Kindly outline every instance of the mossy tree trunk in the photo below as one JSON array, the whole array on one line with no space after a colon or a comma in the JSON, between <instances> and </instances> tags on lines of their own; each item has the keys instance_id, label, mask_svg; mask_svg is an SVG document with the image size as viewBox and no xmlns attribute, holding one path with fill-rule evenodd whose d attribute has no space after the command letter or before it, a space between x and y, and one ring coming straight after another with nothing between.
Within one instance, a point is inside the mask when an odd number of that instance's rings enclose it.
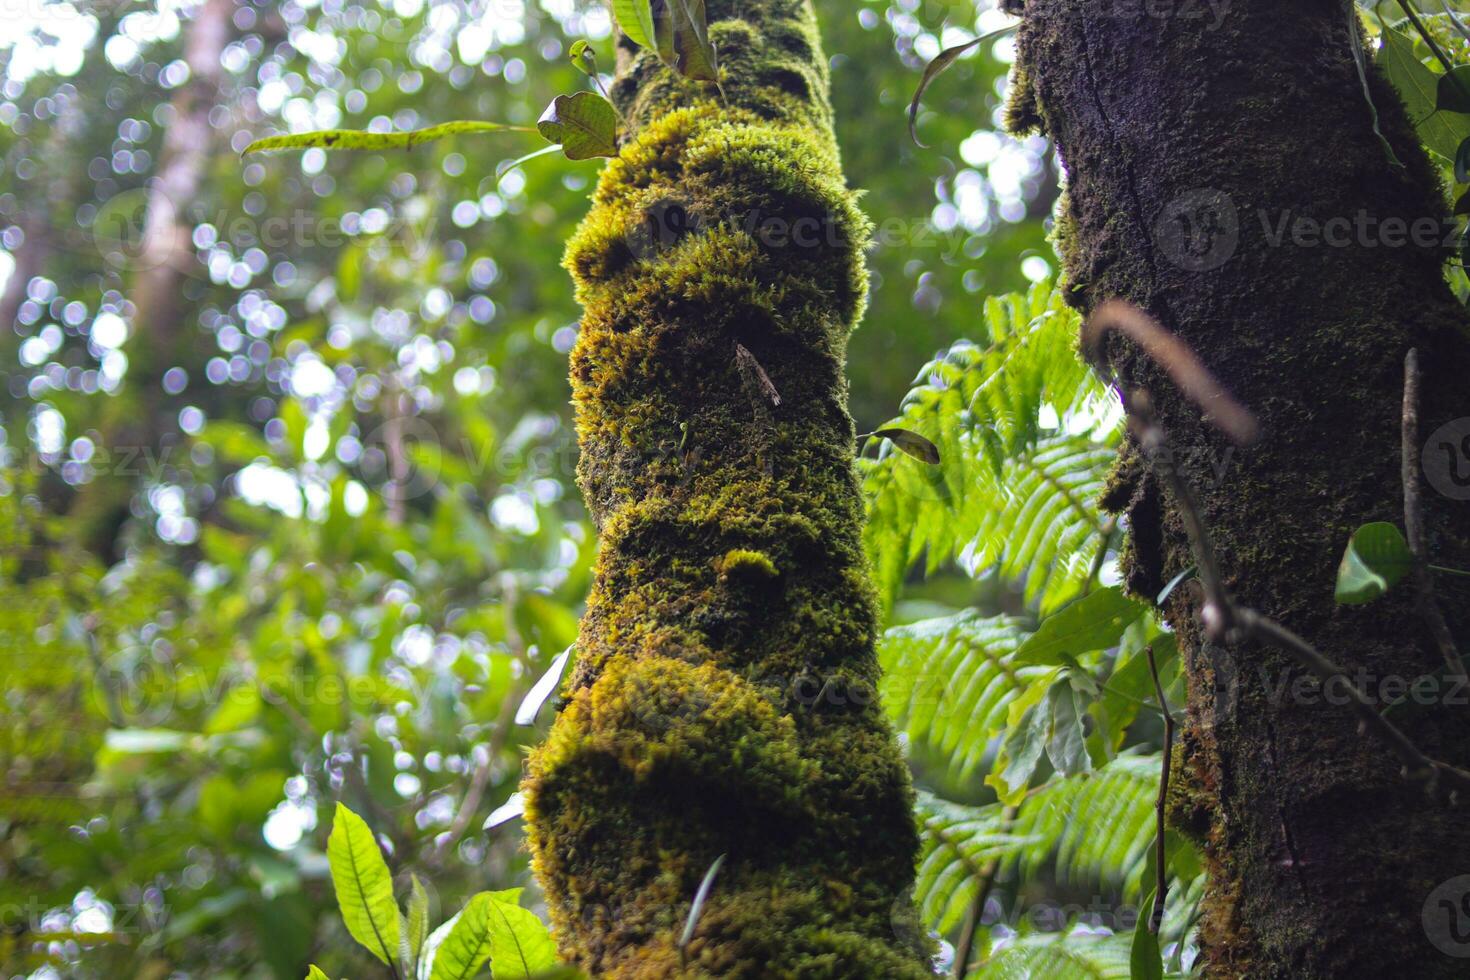
<instances>
[{"instance_id":1,"label":"mossy tree trunk","mask_svg":"<svg viewBox=\"0 0 1470 980\"><path fill-rule=\"evenodd\" d=\"M546 744L533 755L525 785L530 841L563 952L596 976L898 977L927 975L928 944L908 897L917 845L907 772L875 695L875 605L859 540L862 513L843 373L845 342L865 303L863 253L868 227L843 179L831 126L826 65L808 0L710 0L707 17L723 66L723 103L712 85L680 79L624 39L613 93L630 131L619 158L609 163L566 257L585 311L571 365L581 451L578 477L600 532L600 560L563 706ZM700 880L721 853L727 856L685 951L677 945Z\"/></svg>"},{"instance_id":2,"label":"mossy tree trunk","mask_svg":"<svg viewBox=\"0 0 1470 980\"><path fill-rule=\"evenodd\" d=\"M1024 15L1011 119L1018 130L1039 125L1056 140L1069 177L1058 233L1071 300L1085 312L1116 296L1136 302L1177 333L1259 418L1263 438L1236 451L1137 348L1116 337L1109 354L1124 383L1150 391L1179 465L1197 490L1234 595L1312 641L1385 705L1397 678L1439 677L1437 703L1397 708L1393 717L1429 755L1464 766L1470 755L1470 717L1420 616L1408 583L1370 606L1339 606L1333 600L1334 567L1352 530L1367 521L1404 522L1399 462L1401 382L1406 351L1417 346L1424 368L1421 439L1470 412L1465 317L1442 278L1446 216L1439 181L1413 137L1394 89L1373 69L1370 90L1399 166L1376 138L1354 62L1350 3L1236 0L1213 27L1205 5L1102 4L1077 0L1032 0L1011 5ZM1372 734L1361 734L1343 699L1313 695L1283 652L1257 643L1216 647L1201 636L1198 592L1185 588L1171 596L1166 614L1179 631L1190 685L1189 722L1173 822L1202 839L1212 874L1202 929L1204 971L1211 977L1463 977L1469 948L1447 942L1430 895L1437 885L1470 869L1466 814L1401 778L1398 763ZM1156 476L1131 451L1121 460L1108 502L1128 512L1132 546L1124 564L1131 588L1148 598L1193 561L1176 511ZM1470 504L1423 487L1430 555L1440 564L1470 567ZM1463 584L1444 579L1439 598L1463 647L1470 648L1470 602ZM1404 234L1418 218L1425 235Z\"/></svg>"}]
</instances>

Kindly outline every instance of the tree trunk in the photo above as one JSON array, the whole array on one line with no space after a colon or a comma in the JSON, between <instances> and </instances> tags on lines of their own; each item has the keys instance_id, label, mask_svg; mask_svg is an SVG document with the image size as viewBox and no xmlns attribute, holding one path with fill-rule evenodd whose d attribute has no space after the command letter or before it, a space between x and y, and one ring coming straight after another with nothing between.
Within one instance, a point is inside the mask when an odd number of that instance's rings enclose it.
<instances>
[{"instance_id":1,"label":"tree trunk","mask_svg":"<svg viewBox=\"0 0 1470 980\"><path fill-rule=\"evenodd\" d=\"M909 898L917 841L906 769L876 697L875 602L859 542L862 515L843 371L846 338L864 306L866 222L844 184L831 126L826 65L808 0L710 0L708 21L723 64L724 105L712 85L680 79L624 39L614 96L633 135L608 166L566 257L585 311L571 367L581 451L578 478L600 531L600 560L562 710L546 744L533 755L525 785L530 841L563 953L597 976L926 977L929 945ZM726 856L685 950L678 943L701 880L719 855Z\"/></svg>"},{"instance_id":2,"label":"tree trunk","mask_svg":"<svg viewBox=\"0 0 1470 980\"><path fill-rule=\"evenodd\" d=\"M1299 632L1342 666L1383 706L1393 699L1395 679L1437 678L1435 703L1402 705L1390 716L1431 756L1463 766L1470 757L1470 712L1419 614L1409 581L1372 605L1341 606L1333 598L1334 569L1352 529L1368 521L1404 522L1399 464L1400 396L1406 351L1417 346L1424 366L1421 433L1428 455L1457 451L1468 429L1470 358L1462 311L1442 278L1448 224L1440 181L1415 139L1393 87L1370 68L1372 100L1400 166L1378 141L1355 65L1351 32L1360 30L1350 3L1238 0L1216 14L1216 4L1100 4L1076 0L1024 2L1011 121L1018 130L1039 125L1056 140L1069 181L1057 228L1070 298L1085 313L1113 296L1136 302L1188 343L1261 423L1259 443L1236 451L1136 346L1115 337L1108 353L1124 384L1149 390L1179 466L1194 486L1235 598ZM1201 636L1198 591L1180 588L1167 603L1191 681L1188 730L1170 818L1204 844L1211 877L1201 929L1205 974L1214 977L1463 977L1470 948L1446 928L1470 888L1432 894L1442 882L1470 871L1466 813L1405 780L1376 734L1361 734L1341 696L1300 684L1284 652L1259 643L1218 647ZM1135 593L1150 597L1194 561L1173 503L1132 446L1120 461L1107 502L1127 511L1131 534L1124 570ZM1470 568L1470 508L1451 482L1432 479L1423 489L1431 562ZM1439 594L1455 635L1470 644L1470 605L1463 582L1444 579Z\"/></svg>"},{"instance_id":3,"label":"tree trunk","mask_svg":"<svg viewBox=\"0 0 1470 980\"><path fill-rule=\"evenodd\" d=\"M184 52L191 76L172 97L172 118L164 133L157 170L149 184L140 247L128 294L134 308L129 325L131 334L124 350L129 359L128 377L101 420L104 460L92 482L79 491L69 513L81 542L109 564L117 558L116 537L128 515L137 475L132 465L110 468L106 463L140 458L147 462L165 462L172 448L164 441L175 432L162 379L169 367L179 363L192 340L185 319L187 307L181 290L187 274L199 268L192 243L193 224L186 211L197 200L219 136L210 121L210 113L219 103L224 72L220 58L231 37L235 0L204 0L185 27Z\"/></svg>"}]
</instances>

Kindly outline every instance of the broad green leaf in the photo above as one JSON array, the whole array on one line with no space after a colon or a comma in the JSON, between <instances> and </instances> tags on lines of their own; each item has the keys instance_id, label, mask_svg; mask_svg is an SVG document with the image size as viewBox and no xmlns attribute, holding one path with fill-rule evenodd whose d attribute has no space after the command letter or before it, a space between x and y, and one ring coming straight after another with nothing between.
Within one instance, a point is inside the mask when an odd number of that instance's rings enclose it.
<instances>
[{"instance_id":1,"label":"broad green leaf","mask_svg":"<svg viewBox=\"0 0 1470 980\"><path fill-rule=\"evenodd\" d=\"M466 133L529 132L527 128L483 121L461 120L401 133L379 133L351 130L327 130L263 138L248 145L243 153L291 149L320 148L350 150L379 150L408 149L449 136Z\"/></svg>"},{"instance_id":2,"label":"broad green leaf","mask_svg":"<svg viewBox=\"0 0 1470 980\"><path fill-rule=\"evenodd\" d=\"M1454 162L1454 175L1457 183L1465 183L1470 182L1470 137L1462 141L1456 151Z\"/></svg>"},{"instance_id":3,"label":"broad green leaf","mask_svg":"<svg viewBox=\"0 0 1470 980\"><path fill-rule=\"evenodd\" d=\"M713 887L714 881L727 855L721 854L715 858L707 870L696 892L679 941L678 946L681 951L685 949L692 938L704 905Z\"/></svg>"},{"instance_id":4,"label":"broad green leaf","mask_svg":"<svg viewBox=\"0 0 1470 980\"><path fill-rule=\"evenodd\" d=\"M489 908L495 902L490 892L482 892L473 896L457 916L434 954L431 980L467 980L475 975L492 955Z\"/></svg>"},{"instance_id":5,"label":"broad green leaf","mask_svg":"<svg viewBox=\"0 0 1470 980\"><path fill-rule=\"evenodd\" d=\"M1009 706L1006 734L993 771L985 776L985 784L995 789L1001 802L1007 805L1017 805L1025 796L1027 786L1043 753L1047 741L1049 716L1043 701L1050 686L1050 681L1038 681Z\"/></svg>"},{"instance_id":6,"label":"broad green leaf","mask_svg":"<svg viewBox=\"0 0 1470 980\"><path fill-rule=\"evenodd\" d=\"M1037 631L1017 648L1015 659L1018 663L1039 664L1059 664L1064 662L1063 653L1075 656L1091 651L1104 649L1117 643L1126 628L1142 614L1143 606L1125 595L1119 586L1098 589L1064 607L1042 621Z\"/></svg>"},{"instance_id":7,"label":"broad green leaf","mask_svg":"<svg viewBox=\"0 0 1470 980\"><path fill-rule=\"evenodd\" d=\"M1088 771L1092 766L1086 747L1082 719L1085 711L1079 692L1070 680L1061 677L1050 687L1047 699L1050 718L1050 729L1046 744L1046 752L1052 764L1062 776L1067 777Z\"/></svg>"},{"instance_id":8,"label":"broad green leaf","mask_svg":"<svg viewBox=\"0 0 1470 980\"><path fill-rule=\"evenodd\" d=\"M1470 134L1470 116L1437 109L1438 75L1419 60L1414 51L1413 42L1403 33L1384 25L1381 33L1383 46L1380 56L1386 74L1398 90L1410 117L1423 143L1428 149L1449 161L1453 161L1458 147Z\"/></svg>"},{"instance_id":9,"label":"broad green leaf","mask_svg":"<svg viewBox=\"0 0 1470 980\"><path fill-rule=\"evenodd\" d=\"M573 160L616 156L617 114L611 103L600 94L588 91L582 91L569 96L561 95L555 98L537 123L537 129L544 138L561 146L566 158Z\"/></svg>"},{"instance_id":10,"label":"broad green leaf","mask_svg":"<svg viewBox=\"0 0 1470 980\"><path fill-rule=\"evenodd\" d=\"M1436 109L1460 113L1470 113L1470 65L1458 65L1450 72L1439 76L1436 92Z\"/></svg>"},{"instance_id":11,"label":"broad green leaf","mask_svg":"<svg viewBox=\"0 0 1470 980\"><path fill-rule=\"evenodd\" d=\"M939 465L941 461L940 451L932 441L910 430L894 427L873 430L869 435L889 440L899 449L905 453L930 465Z\"/></svg>"},{"instance_id":12,"label":"broad green leaf","mask_svg":"<svg viewBox=\"0 0 1470 980\"><path fill-rule=\"evenodd\" d=\"M372 831L361 817L339 802L336 807L327 849L330 871L341 915L351 936L385 964L394 963L399 943L399 913L393 896L391 876Z\"/></svg>"},{"instance_id":13,"label":"broad green leaf","mask_svg":"<svg viewBox=\"0 0 1470 980\"><path fill-rule=\"evenodd\" d=\"M491 941L493 974L495 980L524 980L557 966L556 947L545 924L532 912L519 906L520 888L488 893L494 899L489 910L489 928Z\"/></svg>"},{"instance_id":14,"label":"broad green leaf","mask_svg":"<svg viewBox=\"0 0 1470 980\"><path fill-rule=\"evenodd\" d=\"M643 48L655 51L655 25L650 0L612 0L612 9L618 26L627 37Z\"/></svg>"},{"instance_id":15,"label":"broad green leaf","mask_svg":"<svg viewBox=\"0 0 1470 980\"><path fill-rule=\"evenodd\" d=\"M304 980L330 980L318 967L314 965L309 965L308 973Z\"/></svg>"},{"instance_id":16,"label":"broad green leaf","mask_svg":"<svg viewBox=\"0 0 1470 980\"><path fill-rule=\"evenodd\" d=\"M1156 889L1152 889L1140 907L1130 949L1130 980L1163 980L1163 965L1158 936L1149 930L1149 925Z\"/></svg>"},{"instance_id":17,"label":"broad green leaf","mask_svg":"<svg viewBox=\"0 0 1470 980\"><path fill-rule=\"evenodd\" d=\"M1017 25L1011 25L943 50L930 61L926 66L908 108L908 120L909 134L913 142L920 147L927 147L918 139L916 131L916 120L922 96L934 79L968 51L984 42L1014 30Z\"/></svg>"},{"instance_id":18,"label":"broad green leaf","mask_svg":"<svg viewBox=\"0 0 1470 980\"><path fill-rule=\"evenodd\" d=\"M1338 569L1335 593L1336 600L1343 604L1363 604L1379 597L1404 577L1412 568L1413 558L1403 534L1395 525L1384 522L1374 522L1359 527L1351 537Z\"/></svg>"}]
</instances>

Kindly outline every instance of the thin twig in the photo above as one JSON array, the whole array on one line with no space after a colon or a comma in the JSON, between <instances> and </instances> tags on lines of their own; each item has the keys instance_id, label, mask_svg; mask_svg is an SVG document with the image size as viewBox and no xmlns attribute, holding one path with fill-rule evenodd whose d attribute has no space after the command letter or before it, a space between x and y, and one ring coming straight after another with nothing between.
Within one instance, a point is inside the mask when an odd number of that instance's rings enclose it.
<instances>
[{"instance_id":1,"label":"thin twig","mask_svg":"<svg viewBox=\"0 0 1470 980\"><path fill-rule=\"evenodd\" d=\"M1421 502L1419 478L1420 471L1419 406L1420 375L1417 350L1412 347L1405 356L1401 436L1401 475L1404 497L1404 518L1407 543L1413 558L1412 576L1417 593L1417 608L1453 676L1466 677L1466 670L1451 633L1436 600L1433 580L1427 561L1426 533Z\"/></svg>"},{"instance_id":2,"label":"thin twig","mask_svg":"<svg viewBox=\"0 0 1470 980\"><path fill-rule=\"evenodd\" d=\"M1155 900L1149 923L1149 931L1157 936L1161 928L1168 891L1168 882L1165 833L1165 810L1170 781L1170 774L1176 722L1168 707L1157 668L1152 644L1145 649L1159 707L1164 719L1165 731L1164 751L1162 756L1160 785L1156 803L1156 883Z\"/></svg>"},{"instance_id":3,"label":"thin twig","mask_svg":"<svg viewBox=\"0 0 1470 980\"><path fill-rule=\"evenodd\" d=\"M1093 363L1102 365L1101 340L1109 330L1116 330L1138 344L1146 354L1168 373L1177 386L1209 416L1213 422L1239 445L1250 445L1259 432L1255 418L1220 385L1188 346L1141 309L1125 301L1112 300L1102 303L1082 326L1082 348Z\"/></svg>"},{"instance_id":4,"label":"thin twig","mask_svg":"<svg viewBox=\"0 0 1470 980\"><path fill-rule=\"evenodd\" d=\"M780 407L781 397L778 390L754 355L738 341L735 345L736 361L741 373L751 382L758 386L764 396L769 399L774 407Z\"/></svg>"}]
</instances>

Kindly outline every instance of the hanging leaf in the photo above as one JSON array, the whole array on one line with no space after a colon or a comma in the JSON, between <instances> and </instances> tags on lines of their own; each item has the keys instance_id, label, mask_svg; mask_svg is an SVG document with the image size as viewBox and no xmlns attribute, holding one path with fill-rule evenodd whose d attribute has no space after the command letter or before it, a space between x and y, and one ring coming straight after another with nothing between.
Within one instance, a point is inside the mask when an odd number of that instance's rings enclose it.
<instances>
[{"instance_id":1,"label":"hanging leaf","mask_svg":"<svg viewBox=\"0 0 1470 980\"><path fill-rule=\"evenodd\" d=\"M556 690L575 646L570 646L553 660L547 670L536 682L528 692L517 709L514 720L517 725L526 726L533 725L544 703Z\"/></svg>"},{"instance_id":2,"label":"hanging leaf","mask_svg":"<svg viewBox=\"0 0 1470 980\"><path fill-rule=\"evenodd\" d=\"M1439 76L1436 93L1436 109L1460 113L1470 113L1470 65L1460 65L1447 73Z\"/></svg>"},{"instance_id":3,"label":"hanging leaf","mask_svg":"<svg viewBox=\"0 0 1470 980\"><path fill-rule=\"evenodd\" d=\"M616 156L617 114L612 104L600 94L584 90L571 95L558 95L537 122L537 130L546 140L560 145L567 159L575 160Z\"/></svg>"},{"instance_id":4,"label":"hanging leaf","mask_svg":"<svg viewBox=\"0 0 1470 980\"><path fill-rule=\"evenodd\" d=\"M1362 525L1352 535L1338 569L1335 598L1341 604L1363 604L1379 597L1399 581L1413 568L1413 558L1403 534L1395 525L1383 521Z\"/></svg>"},{"instance_id":5,"label":"hanging leaf","mask_svg":"<svg viewBox=\"0 0 1470 980\"><path fill-rule=\"evenodd\" d=\"M506 802L492 811L482 826L482 830L488 831L522 815L524 811L524 801L520 792L515 792L508 798Z\"/></svg>"},{"instance_id":6,"label":"hanging leaf","mask_svg":"<svg viewBox=\"0 0 1470 980\"><path fill-rule=\"evenodd\" d=\"M327 849L330 872L340 911L350 935L386 965L392 963L399 945L399 913L393 897L391 875L372 832L363 819L340 802L336 807Z\"/></svg>"},{"instance_id":7,"label":"hanging leaf","mask_svg":"<svg viewBox=\"0 0 1470 980\"><path fill-rule=\"evenodd\" d=\"M406 972L410 974L416 973L416 966L420 959L428 932L428 919L429 913L427 893L416 874L411 876L411 887L407 911L403 927L403 931L407 954Z\"/></svg>"},{"instance_id":8,"label":"hanging leaf","mask_svg":"<svg viewBox=\"0 0 1470 980\"><path fill-rule=\"evenodd\" d=\"M612 0L613 13L619 27L627 37L642 48L655 50L655 23L649 0Z\"/></svg>"},{"instance_id":9,"label":"hanging leaf","mask_svg":"<svg viewBox=\"0 0 1470 980\"><path fill-rule=\"evenodd\" d=\"M920 147L927 147L918 139L916 131L916 120L921 98L934 79L968 51L984 42L1014 30L1017 24L1005 27L943 50L927 64L908 108L909 134L913 142Z\"/></svg>"},{"instance_id":10,"label":"hanging leaf","mask_svg":"<svg viewBox=\"0 0 1470 980\"><path fill-rule=\"evenodd\" d=\"M861 438L872 436L889 440L899 449L905 453L930 465L939 465L941 461L940 453L936 445L925 437L904 428L888 427L864 434Z\"/></svg>"},{"instance_id":11,"label":"hanging leaf","mask_svg":"<svg viewBox=\"0 0 1470 980\"><path fill-rule=\"evenodd\" d=\"M1447 160L1453 161L1458 147L1470 134L1470 116L1438 110L1436 105L1439 76L1420 61L1415 53L1412 40L1406 35L1385 25L1381 32L1383 46L1379 59L1389 79L1397 89L1420 138L1427 148Z\"/></svg>"},{"instance_id":12,"label":"hanging leaf","mask_svg":"<svg viewBox=\"0 0 1470 980\"><path fill-rule=\"evenodd\" d=\"M663 33L659 38L659 49L661 58L683 76L690 79L715 82L719 80L716 52L708 36L704 0L665 0L657 26Z\"/></svg>"},{"instance_id":13,"label":"hanging leaf","mask_svg":"<svg viewBox=\"0 0 1470 980\"><path fill-rule=\"evenodd\" d=\"M321 148L345 150L379 150L408 149L449 136L466 133L515 132L530 132L529 128L489 122L466 120L441 124L408 132L392 133L377 133L353 130L326 130L298 134L269 137L254 141L245 148L244 153L291 149Z\"/></svg>"},{"instance_id":14,"label":"hanging leaf","mask_svg":"<svg viewBox=\"0 0 1470 980\"><path fill-rule=\"evenodd\" d=\"M1091 760L1086 749L1082 718L1085 711L1078 688L1068 679L1062 678L1053 683L1048 692L1047 699L1050 716L1050 729L1046 744L1047 756L1058 772L1066 778L1091 770Z\"/></svg>"},{"instance_id":15,"label":"hanging leaf","mask_svg":"<svg viewBox=\"0 0 1470 980\"><path fill-rule=\"evenodd\" d=\"M1019 646L1014 656L1015 662L1031 664L1059 664L1064 662L1063 654L1077 655L1114 646L1119 641L1128 625L1143 613L1142 605L1126 596L1119 586L1098 589L1064 607L1042 621L1037 631Z\"/></svg>"},{"instance_id":16,"label":"hanging leaf","mask_svg":"<svg viewBox=\"0 0 1470 980\"><path fill-rule=\"evenodd\" d=\"M727 855L721 854L715 858L707 870L695 894L678 946L682 957L687 946L692 938L704 905L713 887L714 881Z\"/></svg>"},{"instance_id":17,"label":"hanging leaf","mask_svg":"<svg viewBox=\"0 0 1470 980\"><path fill-rule=\"evenodd\" d=\"M1155 888L1149 891L1148 896L1141 904L1130 947L1130 980L1162 980L1163 974L1162 954L1159 943L1159 937L1149 930L1150 915L1156 892Z\"/></svg>"},{"instance_id":18,"label":"hanging leaf","mask_svg":"<svg viewBox=\"0 0 1470 980\"><path fill-rule=\"evenodd\" d=\"M572 44L569 50L569 58L573 66L587 76L595 78L597 73L595 53L587 40L579 39Z\"/></svg>"}]
</instances>

